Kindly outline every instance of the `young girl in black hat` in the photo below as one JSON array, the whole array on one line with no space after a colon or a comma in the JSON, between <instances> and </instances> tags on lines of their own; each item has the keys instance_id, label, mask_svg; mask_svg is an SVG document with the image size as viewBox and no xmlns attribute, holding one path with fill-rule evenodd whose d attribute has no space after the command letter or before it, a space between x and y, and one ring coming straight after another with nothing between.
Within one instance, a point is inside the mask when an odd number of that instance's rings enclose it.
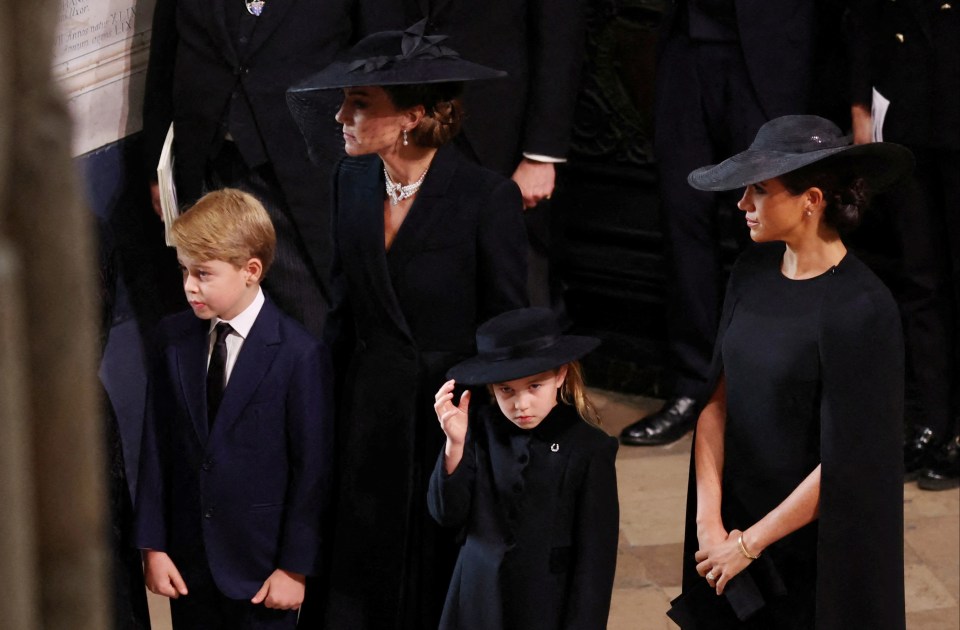
<instances>
[{"instance_id":1,"label":"young girl in black hat","mask_svg":"<svg viewBox=\"0 0 960 630\"><path fill-rule=\"evenodd\" d=\"M440 622L440 630L561 629L597 630L606 627L616 562L619 520L615 465L617 441L597 428L598 417L585 392L578 359L600 344L595 338L562 335L550 309L529 308L505 312L482 325L477 332L478 355L451 368L449 381L437 392L435 410L447 439L431 478L428 497L429 512L441 525L461 528L465 535ZM468 414L471 393L467 390L454 405L454 385L488 385L497 401Z\"/></svg>"}]
</instances>

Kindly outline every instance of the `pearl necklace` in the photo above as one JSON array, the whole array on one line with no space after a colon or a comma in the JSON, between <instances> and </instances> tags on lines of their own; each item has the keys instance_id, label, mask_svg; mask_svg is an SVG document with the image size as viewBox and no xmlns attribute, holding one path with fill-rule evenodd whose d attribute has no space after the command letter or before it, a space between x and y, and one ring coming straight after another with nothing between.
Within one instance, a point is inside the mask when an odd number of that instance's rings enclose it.
<instances>
[{"instance_id":1,"label":"pearl necklace","mask_svg":"<svg viewBox=\"0 0 960 630\"><path fill-rule=\"evenodd\" d=\"M393 206L398 205L400 201L412 197L420 188L429 169L429 167L423 171L423 172L417 180L407 185L403 185L393 180L385 168L383 170L385 177L385 184L386 192Z\"/></svg>"}]
</instances>

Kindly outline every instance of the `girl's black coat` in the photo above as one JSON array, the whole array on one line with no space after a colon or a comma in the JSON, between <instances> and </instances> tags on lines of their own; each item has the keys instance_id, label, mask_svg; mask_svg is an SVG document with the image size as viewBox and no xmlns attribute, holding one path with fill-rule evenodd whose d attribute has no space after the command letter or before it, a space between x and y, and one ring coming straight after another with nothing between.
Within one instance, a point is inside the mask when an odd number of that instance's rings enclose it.
<instances>
[{"instance_id":1,"label":"girl's black coat","mask_svg":"<svg viewBox=\"0 0 960 630\"><path fill-rule=\"evenodd\" d=\"M442 451L431 478L428 499L431 514L443 525L464 528L466 536L451 582L440 626L441 630L601 630L606 627L616 563L619 521L615 464L617 440L581 420L573 407L561 403L533 430L521 430L510 422L496 406L488 406L472 417L463 459L452 475L445 474Z\"/></svg>"},{"instance_id":2,"label":"girl's black coat","mask_svg":"<svg viewBox=\"0 0 960 630\"><path fill-rule=\"evenodd\" d=\"M433 409L433 397L451 366L475 352L475 327L496 314L526 305L526 243L519 190L512 181L469 162L450 146L438 150L422 187L388 252L384 248L384 183L382 162L376 155L343 159L336 172L334 206L334 306L326 332L332 338L340 388L337 430L337 505L326 628L435 628L456 552L453 534L443 534L426 511L426 494L430 470L444 438Z\"/></svg>"}]
</instances>

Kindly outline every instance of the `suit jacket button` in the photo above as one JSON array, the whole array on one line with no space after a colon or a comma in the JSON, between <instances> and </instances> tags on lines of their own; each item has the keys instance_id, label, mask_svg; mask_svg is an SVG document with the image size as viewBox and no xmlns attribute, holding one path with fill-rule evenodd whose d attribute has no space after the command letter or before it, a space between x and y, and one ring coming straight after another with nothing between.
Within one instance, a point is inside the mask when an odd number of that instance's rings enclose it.
<instances>
[{"instance_id":1,"label":"suit jacket button","mask_svg":"<svg viewBox=\"0 0 960 630\"><path fill-rule=\"evenodd\" d=\"M208 459L203 462L201 467L203 471L208 471L212 468L213 464L212 460Z\"/></svg>"},{"instance_id":2,"label":"suit jacket button","mask_svg":"<svg viewBox=\"0 0 960 630\"><path fill-rule=\"evenodd\" d=\"M517 459L518 463L522 464L526 464L528 460L528 456L526 453L522 453Z\"/></svg>"},{"instance_id":3,"label":"suit jacket button","mask_svg":"<svg viewBox=\"0 0 960 630\"><path fill-rule=\"evenodd\" d=\"M213 512L214 514L213 508L208 508L203 516L207 519L209 519L213 517Z\"/></svg>"},{"instance_id":4,"label":"suit jacket button","mask_svg":"<svg viewBox=\"0 0 960 630\"><path fill-rule=\"evenodd\" d=\"M518 494L522 491L523 487L521 483L518 482L514 484L512 488L514 493Z\"/></svg>"}]
</instances>

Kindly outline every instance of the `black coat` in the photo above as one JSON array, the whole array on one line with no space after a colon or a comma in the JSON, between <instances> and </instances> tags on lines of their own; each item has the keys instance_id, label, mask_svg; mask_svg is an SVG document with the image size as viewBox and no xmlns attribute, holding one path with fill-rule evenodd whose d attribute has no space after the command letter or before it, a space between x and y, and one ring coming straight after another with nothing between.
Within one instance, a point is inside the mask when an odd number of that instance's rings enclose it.
<instances>
[{"instance_id":1,"label":"black coat","mask_svg":"<svg viewBox=\"0 0 960 630\"><path fill-rule=\"evenodd\" d=\"M354 29L353 0L268 0L244 53L239 52L228 31L225 0L158 0L155 7L144 107L145 158L150 172L155 168L169 124L175 122L175 150L178 202L189 203L201 196L207 160L216 156L225 130L220 126L232 98L248 100L254 125L290 209L296 227L323 279L329 254L328 171L323 172L309 160L305 143L286 103L285 90L326 66L350 41ZM336 95L331 96L329 157L331 166L342 153L342 139L333 120Z\"/></svg>"},{"instance_id":2,"label":"black coat","mask_svg":"<svg viewBox=\"0 0 960 630\"><path fill-rule=\"evenodd\" d=\"M445 473L442 450L433 472L428 497L431 514L441 525L464 528L466 539L457 561L440 626L441 630L600 630L606 627L616 563L619 526L619 510L615 463L618 441L584 422L574 407L561 403L533 430L519 429L492 404L472 415L462 462L450 476Z\"/></svg>"},{"instance_id":3,"label":"black coat","mask_svg":"<svg viewBox=\"0 0 960 630\"><path fill-rule=\"evenodd\" d=\"M435 628L456 550L450 533L442 534L427 514L425 502L429 475L443 436L431 405L449 367L475 352L475 327L493 315L526 305L526 246L519 190L513 182L473 164L448 145L437 152L420 191L388 252L384 251L383 203L385 198L382 161L375 155L342 160L334 184L334 307L326 329L336 345L337 368L343 378L338 429L338 502L327 626L333 628Z\"/></svg>"},{"instance_id":4,"label":"black coat","mask_svg":"<svg viewBox=\"0 0 960 630\"><path fill-rule=\"evenodd\" d=\"M852 0L850 14L852 98L854 103L871 105L873 87L890 102L883 128L883 140L921 147L960 150L960 6L940 0Z\"/></svg>"},{"instance_id":5,"label":"black coat","mask_svg":"<svg viewBox=\"0 0 960 630\"><path fill-rule=\"evenodd\" d=\"M403 28L428 16L428 32L449 35L448 45L465 58L507 72L507 78L467 84L464 99L466 113L463 136L482 165L508 175L514 171L523 152L560 158L567 154L585 47L585 0L493 0L485 2L464 0L374 0L383 7L377 26L381 28Z\"/></svg>"},{"instance_id":6,"label":"black coat","mask_svg":"<svg viewBox=\"0 0 960 630\"><path fill-rule=\"evenodd\" d=\"M775 543L730 582L722 597L717 596L696 571L696 475L692 457L687 503L682 593L670 614L684 630L711 630L741 628L802 628L806 630L846 630L852 628L904 630L902 448L903 392L903 349L898 310L888 290L866 266L849 251L839 266L817 278L800 281L787 280L779 273L784 244L772 243L749 248L739 259L731 275L719 330L710 383L712 391L722 373L738 373L742 387L727 386L728 410L749 409L734 422L727 416L721 511L726 529L746 529L780 503L819 462L821 471L818 519ZM749 369L758 353L778 351L787 337L803 352L776 357L781 369L769 373ZM761 621L739 622L732 612L753 610ZM786 314L776 309L800 297L803 309L791 305ZM739 331L739 345L724 345L736 326Z\"/></svg>"}]
</instances>

